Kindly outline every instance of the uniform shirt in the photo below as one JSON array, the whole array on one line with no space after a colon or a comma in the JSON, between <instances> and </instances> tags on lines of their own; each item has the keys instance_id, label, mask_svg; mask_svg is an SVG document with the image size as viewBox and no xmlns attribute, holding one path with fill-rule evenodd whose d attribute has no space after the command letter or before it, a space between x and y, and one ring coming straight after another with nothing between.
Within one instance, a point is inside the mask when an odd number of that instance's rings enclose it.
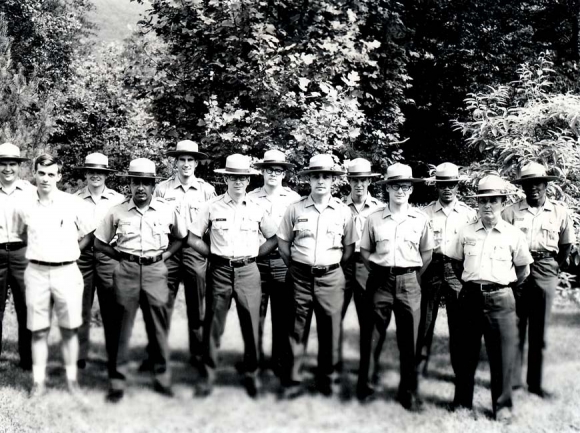
<instances>
[{"instance_id":1,"label":"uniform shirt","mask_svg":"<svg viewBox=\"0 0 580 433\"><path fill-rule=\"evenodd\" d=\"M161 182L157 185L153 195L156 197L162 197L168 202L173 204L176 208L180 207L180 213L188 226L193 222L202 206L206 202L216 197L215 188L210 184L199 178L195 178L191 184L187 186L181 183L178 176L176 175L171 178Z\"/></svg>"},{"instance_id":2,"label":"uniform shirt","mask_svg":"<svg viewBox=\"0 0 580 433\"><path fill-rule=\"evenodd\" d=\"M526 199L505 208L502 213L502 218L524 233L528 246L531 251L546 251L559 253L559 245L570 244L575 242L575 236L571 219L568 210L563 206L546 199L544 206L538 209L536 215L531 209Z\"/></svg>"},{"instance_id":3,"label":"uniform shirt","mask_svg":"<svg viewBox=\"0 0 580 433\"><path fill-rule=\"evenodd\" d=\"M477 212L462 202L455 200L449 207L444 208L439 200L432 202L422 209L430 218L433 231L434 243L434 253L449 256L448 251L453 248L457 240L458 233L462 227L477 220Z\"/></svg>"},{"instance_id":4,"label":"uniform shirt","mask_svg":"<svg viewBox=\"0 0 580 433\"><path fill-rule=\"evenodd\" d=\"M454 248L449 250L451 258L462 261L464 267L462 278L463 282L474 281L496 283L505 286L517 280L514 266L524 266L533 262L523 234L517 229L503 220L500 219L494 228L488 231L484 227L480 219L475 222L467 225L461 230Z\"/></svg>"},{"instance_id":5,"label":"uniform shirt","mask_svg":"<svg viewBox=\"0 0 580 433\"><path fill-rule=\"evenodd\" d=\"M430 228L429 218L423 211L409 206L407 214L394 216L388 205L370 214L363 230L361 242L361 248L371 252L369 260L380 266L393 267L423 267L421 253L432 250L434 246L432 230Z\"/></svg>"},{"instance_id":6,"label":"uniform shirt","mask_svg":"<svg viewBox=\"0 0 580 433\"><path fill-rule=\"evenodd\" d=\"M278 194L272 195L268 195L263 186L248 193L248 196L266 209L267 213L278 228L286 210L289 205L296 202L301 199L301 196L287 187L278 188ZM261 243L265 243L266 239L261 233Z\"/></svg>"},{"instance_id":7,"label":"uniform shirt","mask_svg":"<svg viewBox=\"0 0 580 433\"><path fill-rule=\"evenodd\" d=\"M306 196L296 203L289 206L285 213L278 230L277 236L284 241L291 243L291 260L313 266L319 265L324 266L339 263L342 257L343 247L354 244L358 239L351 213L347 206L338 199L331 197L326 208L321 212L317 209L311 196Z\"/></svg>"},{"instance_id":8,"label":"uniform shirt","mask_svg":"<svg viewBox=\"0 0 580 433\"><path fill-rule=\"evenodd\" d=\"M212 254L227 258L257 257L259 251L261 232L268 239L276 234L276 225L270 218L265 209L246 195L240 205L236 204L227 192L222 195L213 199L204 205L189 229L194 235L202 238L205 232L209 229L210 239L210 250Z\"/></svg>"},{"instance_id":9,"label":"uniform shirt","mask_svg":"<svg viewBox=\"0 0 580 433\"><path fill-rule=\"evenodd\" d=\"M86 202L93 209L93 217L97 228L107 213L110 208L121 203L126 199L123 195L105 186L99 200L95 201L89 190L88 186L85 186L74 194L78 196Z\"/></svg>"},{"instance_id":10,"label":"uniform shirt","mask_svg":"<svg viewBox=\"0 0 580 433\"><path fill-rule=\"evenodd\" d=\"M23 201L32 199L36 194L36 188L26 180L16 179L14 189L8 194L0 183L0 243L15 242L20 242L24 241L20 233L15 230L14 223L14 214L15 210Z\"/></svg>"},{"instance_id":11,"label":"uniform shirt","mask_svg":"<svg viewBox=\"0 0 580 433\"><path fill-rule=\"evenodd\" d=\"M137 207L131 198L126 198L122 203L111 208L100 224L95 235L97 239L108 244L116 234L117 238L116 249L121 252L137 255L143 257L154 257L164 252L168 245L168 236L170 232L176 239L183 239L187 234L186 225L178 210L173 205L158 197L153 197L148 208L142 210Z\"/></svg>"},{"instance_id":12,"label":"uniform shirt","mask_svg":"<svg viewBox=\"0 0 580 433\"><path fill-rule=\"evenodd\" d=\"M14 228L16 232L22 234L26 232L28 240L28 246L26 254L26 259L50 262L59 262L76 261L80 255L78 241L95 230L95 226L90 207L77 196L57 190L52 193L52 201L47 204L41 203L36 193L15 210L14 217Z\"/></svg>"},{"instance_id":13,"label":"uniform shirt","mask_svg":"<svg viewBox=\"0 0 580 433\"><path fill-rule=\"evenodd\" d=\"M385 206L384 203L368 194L360 212L357 209L352 199L352 195L350 193L343 202L350 208L352 215L356 232L359 239L355 245L355 251L360 253L360 238L361 238L365 222L369 215L379 208Z\"/></svg>"}]
</instances>

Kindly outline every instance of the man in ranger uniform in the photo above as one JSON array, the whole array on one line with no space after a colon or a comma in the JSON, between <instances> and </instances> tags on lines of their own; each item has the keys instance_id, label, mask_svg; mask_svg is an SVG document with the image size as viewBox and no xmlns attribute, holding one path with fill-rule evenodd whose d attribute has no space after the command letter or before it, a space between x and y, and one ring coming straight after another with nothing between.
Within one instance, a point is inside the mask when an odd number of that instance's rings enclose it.
<instances>
[{"instance_id":1,"label":"man in ranger uniform","mask_svg":"<svg viewBox=\"0 0 580 433\"><path fill-rule=\"evenodd\" d=\"M514 367L513 384L515 389L523 386L522 373L523 355L526 339L526 330L528 330L528 360L527 379L528 391L543 398L551 397L550 393L543 388L543 356L546 345L546 335L560 267L565 263L575 239L574 229L568 210L563 206L547 198L546 193L547 183L559 178L547 175L544 166L535 162L531 162L521 168L520 177L512 183L521 184L527 198L508 207L502 213L502 218L523 232L534 261L530 268L530 275L523 285L514 290L519 333Z\"/></svg>"},{"instance_id":2,"label":"man in ranger uniform","mask_svg":"<svg viewBox=\"0 0 580 433\"><path fill-rule=\"evenodd\" d=\"M271 368L279 375L283 360L287 359L290 351L287 327L287 319L292 299L292 295L285 284L287 267L281 257L279 251L276 249L258 260L258 267L261 275L262 297L260 311L259 342L259 356L260 364L264 366L263 339L263 333L269 298L271 303L272 341ZM249 193L248 196L264 207L274 223L278 226L288 206L301 198L297 193L286 187L282 186L282 182L286 175L286 170L294 165L287 162L284 152L276 150L270 150L265 152L263 160L253 165L261 170L265 185ZM262 244L267 240L262 235Z\"/></svg>"},{"instance_id":3,"label":"man in ranger uniform","mask_svg":"<svg viewBox=\"0 0 580 433\"><path fill-rule=\"evenodd\" d=\"M31 333L26 326L27 318L24 279L24 273L28 262L26 258L26 241L20 234L15 232L13 219L15 210L24 200L33 197L36 192L34 187L27 181L19 179L20 163L29 159L20 156L20 148L10 143L5 143L0 145L0 245L0 353L2 346L2 325L8 293L9 285L11 290L18 323L18 348L20 359L19 366L25 370L30 370L32 366L31 345Z\"/></svg>"},{"instance_id":4,"label":"man in ranger uniform","mask_svg":"<svg viewBox=\"0 0 580 433\"><path fill-rule=\"evenodd\" d=\"M95 251L91 242L90 246L82 252L77 264L83 276L84 285L83 298L83 322L78 332L79 344L79 357L77 364L80 369L84 369L88 358L90 342L90 332L91 312L96 289L99 300L100 311L104 330L106 351L108 355L111 353L112 311L115 305L112 280L113 272L117 262L104 254L99 252ZM86 156L84 166L76 168L84 171L86 181L86 185L76 193L93 211L93 219L96 227L100 223L110 208L124 201L124 196L109 188L104 184L108 175L117 171L108 167L108 157L100 153L93 153Z\"/></svg>"},{"instance_id":5,"label":"man in ranger uniform","mask_svg":"<svg viewBox=\"0 0 580 433\"><path fill-rule=\"evenodd\" d=\"M145 158L131 160L128 174L123 176L130 178L131 196L109 210L96 231L95 248L120 262L114 271L113 277L116 305L114 316L115 322L115 348L109 361L109 390L105 400L115 403L123 399L129 362L129 342L137 311L140 306L148 336L155 391L163 395L172 396L169 359L170 355L168 341L169 322L166 307L169 295L168 282L168 270L164 262L179 249L187 234L184 221L176 208L161 198L153 197L156 176L154 162ZM118 240L114 248L109 244L116 235ZM176 240L169 246L169 233Z\"/></svg>"},{"instance_id":6,"label":"man in ranger uniform","mask_svg":"<svg viewBox=\"0 0 580 433\"><path fill-rule=\"evenodd\" d=\"M378 183L386 183L390 202L385 207L374 212L367 219L361 241L361 255L370 272L366 289L371 300L372 315L370 325L361 337L361 358L357 391L359 399L364 401L373 397L374 393L373 378L376 368L375 363L380 354L392 313L394 313L397 327L397 340L400 353L400 381L398 393L398 400L407 410L416 411L421 409L421 401L418 397L417 377L415 371L417 338L420 318L421 290L418 280L431 261L433 245L433 237L428 216L421 211L409 205L409 198L413 190L413 184L425 180L413 178L411 167L398 163L388 167L384 180Z\"/></svg>"},{"instance_id":7,"label":"man in ranger uniform","mask_svg":"<svg viewBox=\"0 0 580 433\"><path fill-rule=\"evenodd\" d=\"M422 210L429 216L433 230L435 246L431 263L422 280L421 318L417 346L417 372L426 375L428 371L428 365L438 311L441 298L445 297L449 336L449 348L452 367L455 373L457 347L455 337L457 327L456 320L457 299L462 287L461 281L457 278L447 251L454 246L460 229L465 225L476 220L476 211L458 200L457 195L458 185L460 180L458 167L454 164L446 162L436 167L435 177L428 180L435 181L438 196L438 200L431 203Z\"/></svg>"},{"instance_id":8,"label":"man in ranger uniform","mask_svg":"<svg viewBox=\"0 0 580 433\"><path fill-rule=\"evenodd\" d=\"M228 187L225 194L211 200L203 206L190 228L188 243L200 254L209 258L207 303L206 316L204 324L202 379L196 388L195 394L203 398L212 392L218 363L218 352L232 298L236 300L236 304L244 345L244 383L248 395L255 397L259 394L260 384L257 376L258 368L258 335L261 298L260 275L255 258L269 254L276 246L276 226L264 208L247 196L246 191L251 175L256 175L260 173L250 168L250 159L243 155L235 154L227 157L225 169L215 169L216 173L223 174ZM210 246L202 238L208 229ZM267 240L262 243L262 236Z\"/></svg>"},{"instance_id":9,"label":"man in ranger uniform","mask_svg":"<svg viewBox=\"0 0 580 433\"><path fill-rule=\"evenodd\" d=\"M372 173L370 161L362 158L358 158L351 161L347 169L347 178L351 188L351 192L344 201L351 211L357 236L361 238L364 225L368 216L380 207L386 205L370 195L368 189L374 178L380 177L380 173ZM365 290L368 277L368 271L360 255L360 240L355 243L355 250L351 258L343 269L346 282L342 315L343 321L352 298L354 299L361 335L365 333L361 330L369 323L370 305ZM342 347L343 342L341 337L340 343ZM341 360L343 354L341 349Z\"/></svg>"},{"instance_id":10,"label":"man in ranger uniform","mask_svg":"<svg viewBox=\"0 0 580 433\"><path fill-rule=\"evenodd\" d=\"M207 260L192 248L184 244L182 249L176 252L166 263L169 272L168 279L170 293L167 305L169 325L170 323L180 282L183 280L188 322L190 361L192 365L198 366L201 359L203 334L202 329L205 307L204 302L206 286L206 276ZM208 155L198 151L198 143L188 140L178 142L175 150L166 152L167 156L174 157L177 173L169 179L159 183L155 190L154 197L161 197L178 208L185 219L186 227L190 226L204 203L216 196L214 187L203 180L195 176L195 170L200 160L208 159ZM142 369L146 368L147 364Z\"/></svg>"},{"instance_id":11,"label":"man in ranger uniform","mask_svg":"<svg viewBox=\"0 0 580 433\"><path fill-rule=\"evenodd\" d=\"M344 292L345 280L341 265L347 262L354 249L354 244L358 240L351 212L339 199L332 197L331 190L334 179L345 172L336 168L332 156L328 154L321 154L312 157L308 168L298 174L308 176L311 189L310 195L289 206L278 229L279 250L289 269L288 276L289 283L293 285L294 298L290 332L291 354L290 361L282 378L284 396L290 398L295 397L303 391L301 369L304 359L307 337L313 310L316 317L319 344L318 353L317 388L322 394L328 396L333 393L332 385L339 361L341 314L344 301Z\"/></svg>"}]
</instances>

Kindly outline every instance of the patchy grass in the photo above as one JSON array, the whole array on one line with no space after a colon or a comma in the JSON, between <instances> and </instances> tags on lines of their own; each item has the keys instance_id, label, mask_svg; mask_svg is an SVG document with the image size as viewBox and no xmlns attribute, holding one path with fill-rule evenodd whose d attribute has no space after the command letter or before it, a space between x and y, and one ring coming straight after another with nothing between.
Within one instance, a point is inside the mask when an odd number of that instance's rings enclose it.
<instances>
[{"instance_id":1,"label":"patchy grass","mask_svg":"<svg viewBox=\"0 0 580 433\"><path fill-rule=\"evenodd\" d=\"M222 363L218 373L218 386L210 397L202 400L193 398L193 386L197 377L195 372L187 363L186 320L181 290L171 336L175 397L171 399L160 396L153 392L149 375L137 373L137 368L143 356L146 339L142 319L138 317L132 340L134 373L125 399L118 405L105 404L104 399L107 383L102 328L95 328L93 333L94 343L90 365L80 374L80 382L86 394L86 405L81 405L72 400L64 389L65 379L58 348L58 331L54 328L51 337L51 361L49 367L49 394L32 406L26 396L31 376L22 372L16 367L15 319L13 309L9 308L5 320L5 340L0 369L0 431L13 432L43 431L50 432L179 432L183 431L210 432L383 432L516 432L580 432L580 352L577 342L577 330L580 324L580 310L571 303L556 304L550 330L546 377L547 386L558 394L556 400L545 402L520 390L513 396L517 417L511 425L505 426L489 419L490 411L489 371L484 352L478 369L474 411L449 412L446 407L453 397L452 375L447 350L446 312L442 311L437 324L430 378L421 380L421 392L426 402L423 414L410 414L393 401L398 381L398 352L392 323L382 358L382 398L367 405L360 405L353 396L358 364L358 336L354 306L348 312L345 331L345 370L342 395L328 398L312 393L292 401L279 401L276 394L279 382L269 374L264 375L265 395L258 400L248 399L233 366L241 358L242 344L235 308L231 308L222 346ZM313 327L309 344L309 366L315 365L317 328Z\"/></svg>"}]
</instances>

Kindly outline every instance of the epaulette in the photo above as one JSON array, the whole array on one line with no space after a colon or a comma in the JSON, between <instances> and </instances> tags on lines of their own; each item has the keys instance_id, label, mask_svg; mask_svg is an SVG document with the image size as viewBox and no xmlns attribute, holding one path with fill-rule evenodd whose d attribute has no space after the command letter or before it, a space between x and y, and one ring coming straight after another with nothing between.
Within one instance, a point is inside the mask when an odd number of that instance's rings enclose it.
<instances>
[{"instance_id":1,"label":"epaulette","mask_svg":"<svg viewBox=\"0 0 580 433\"><path fill-rule=\"evenodd\" d=\"M301 196L300 200L297 201L303 201L307 199L309 197L307 196Z\"/></svg>"},{"instance_id":2,"label":"epaulette","mask_svg":"<svg viewBox=\"0 0 580 433\"><path fill-rule=\"evenodd\" d=\"M285 186L282 188L288 192L296 192L290 188L286 186Z\"/></svg>"},{"instance_id":3,"label":"epaulette","mask_svg":"<svg viewBox=\"0 0 580 433\"><path fill-rule=\"evenodd\" d=\"M435 206L437 202L436 200L429 203L429 204L424 207L425 208L432 206Z\"/></svg>"},{"instance_id":4,"label":"epaulette","mask_svg":"<svg viewBox=\"0 0 580 433\"><path fill-rule=\"evenodd\" d=\"M131 199L133 197L125 197L125 199L120 203L123 204L128 203Z\"/></svg>"},{"instance_id":5,"label":"epaulette","mask_svg":"<svg viewBox=\"0 0 580 433\"><path fill-rule=\"evenodd\" d=\"M415 207L411 207L410 210L413 211L429 220L431 219L429 217L425 211L419 208Z\"/></svg>"},{"instance_id":6,"label":"epaulette","mask_svg":"<svg viewBox=\"0 0 580 433\"><path fill-rule=\"evenodd\" d=\"M168 203L166 199L163 197L155 197L153 198L160 202L165 204Z\"/></svg>"},{"instance_id":7,"label":"epaulette","mask_svg":"<svg viewBox=\"0 0 580 433\"><path fill-rule=\"evenodd\" d=\"M253 190L247 193L249 194L247 195L251 194L255 194L259 193L262 188L263 187L259 187L257 188L256 188Z\"/></svg>"},{"instance_id":8,"label":"epaulette","mask_svg":"<svg viewBox=\"0 0 580 433\"><path fill-rule=\"evenodd\" d=\"M386 205L380 205L377 209L373 210L369 215L369 216L374 214L377 213L381 212L382 213L386 207Z\"/></svg>"}]
</instances>

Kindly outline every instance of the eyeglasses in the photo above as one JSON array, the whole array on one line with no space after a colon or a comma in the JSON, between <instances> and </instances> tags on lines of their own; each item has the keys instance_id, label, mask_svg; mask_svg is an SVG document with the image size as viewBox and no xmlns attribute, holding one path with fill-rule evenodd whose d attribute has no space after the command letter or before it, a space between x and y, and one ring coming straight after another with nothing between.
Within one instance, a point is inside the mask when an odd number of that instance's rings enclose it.
<instances>
[{"instance_id":1,"label":"eyeglasses","mask_svg":"<svg viewBox=\"0 0 580 433\"><path fill-rule=\"evenodd\" d=\"M249 176L239 175L226 175L225 177L227 181L231 181L234 182L238 181L242 182L247 181L249 180Z\"/></svg>"},{"instance_id":2,"label":"eyeglasses","mask_svg":"<svg viewBox=\"0 0 580 433\"><path fill-rule=\"evenodd\" d=\"M265 169L266 173L270 174L281 175L285 173L285 170L279 169L267 168Z\"/></svg>"},{"instance_id":3,"label":"eyeglasses","mask_svg":"<svg viewBox=\"0 0 580 433\"><path fill-rule=\"evenodd\" d=\"M401 190L405 192L409 192L412 187L412 185L391 184L390 187L392 190L397 191Z\"/></svg>"},{"instance_id":4,"label":"eyeglasses","mask_svg":"<svg viewBox=\"0 0 580 433\"><path fill-rule=\"evenodd\" d=\"M445 190L446 189L455 189L458 185L458 183L439 183L436 185L437 189Z\"/></svg>"}]
</instances>

